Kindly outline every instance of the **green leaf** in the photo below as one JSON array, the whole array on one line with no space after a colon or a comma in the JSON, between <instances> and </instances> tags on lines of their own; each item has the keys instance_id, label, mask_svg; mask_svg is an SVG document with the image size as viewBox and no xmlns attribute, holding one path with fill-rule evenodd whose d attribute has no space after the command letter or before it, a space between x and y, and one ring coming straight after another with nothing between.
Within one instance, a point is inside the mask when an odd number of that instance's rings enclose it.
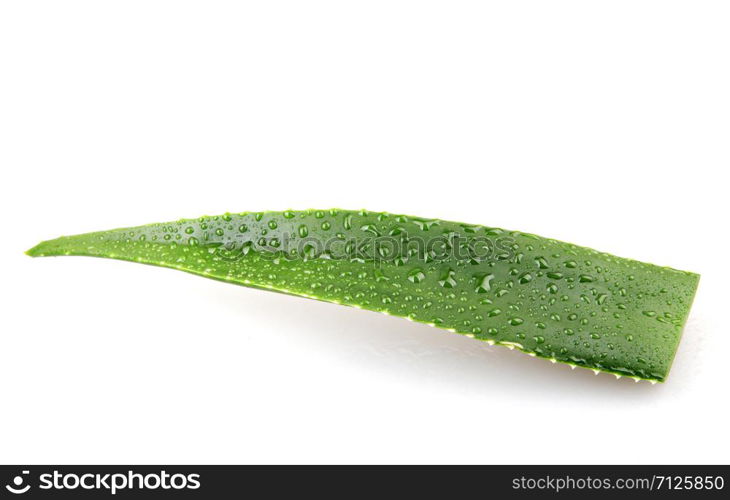
<instances>
[{"instance_id":1,"label":"green leaf","mask_svg":"<svg viewBox=\"0 0 730 500\"><path fill-rule=\"evenodd\" d=\"M168 267L219 280L342 304L407 318L492 343L518 349L535 356L600 371L663 382L668 375L699 280L699 275L623 258L539 236L495 228L391 214L337 210L310 210L231 214L84 234L44 241L26 253L32 256L82 255L118 259Z\"/></svg>"}]
</instances>

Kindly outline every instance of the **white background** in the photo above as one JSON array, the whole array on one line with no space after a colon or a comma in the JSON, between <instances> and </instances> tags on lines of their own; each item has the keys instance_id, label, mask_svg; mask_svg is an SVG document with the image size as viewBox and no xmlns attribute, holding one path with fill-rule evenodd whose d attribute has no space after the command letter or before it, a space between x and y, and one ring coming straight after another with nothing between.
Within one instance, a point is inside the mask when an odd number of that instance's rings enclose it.
<instances>
[{"instance_id":1,"label":"white background","mask_svg":"<svg viewBox=\"0 0 730 500\"><path fill-rule=\"evenodd\" d=\"M39 463L717 463L730 461L728 386L728 183L724 173L730 165L730 7L727 2L675 1L369 1L145 2L7 1L0 4L0 207L3 212L0 290L0 462ZM222 212L334 207L385 210L530 231L629 257L702 273L702 282L668 383L654 386L556 365L393 317L219 283L170 270L89 258L30 259L22 252L44 238Z\"/></svg>"}]
</instances>

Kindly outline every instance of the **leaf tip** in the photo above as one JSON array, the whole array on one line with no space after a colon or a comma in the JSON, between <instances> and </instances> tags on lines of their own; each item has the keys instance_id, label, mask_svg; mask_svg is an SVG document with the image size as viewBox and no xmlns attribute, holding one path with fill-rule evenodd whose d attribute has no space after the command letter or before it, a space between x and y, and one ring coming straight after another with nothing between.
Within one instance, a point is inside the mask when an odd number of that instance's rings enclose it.
<instances>
[{"instance_id":1,"label":"leaf tip","mask_svg":"<svg viewBox=\"0 0 730 500\"><path fill-rule=\"evenodd\" d=\"M25 251L25 254L31 257L37 257L44 256L43 249L43 243L40 243Z\"/></svg>"},{"instance_id":2,"label":"leaf tip","mask_svg":"<svg viewBox=\"0 0 730 500\"><path fill-rule=\"evenodd\" d=\"M62 238L59 238L51 240L43 241L39 243L33 247L24 252L25 254L31 257L39 257L59 255L61 254L61 243Z\"/></svg>"}]
</instances>

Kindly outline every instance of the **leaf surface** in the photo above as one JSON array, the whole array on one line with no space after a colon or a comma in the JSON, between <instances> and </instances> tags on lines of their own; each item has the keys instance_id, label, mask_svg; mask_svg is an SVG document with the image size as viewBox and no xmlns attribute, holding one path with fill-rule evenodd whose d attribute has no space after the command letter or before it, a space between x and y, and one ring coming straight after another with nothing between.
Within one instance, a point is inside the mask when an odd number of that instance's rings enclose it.
<instances>
[{"instance_id":1,"label":"leaf surface","mask_svg":"<svg viewBox=\"0 0 730 500\"><path fill-rule=\"evenodd\" d=\"M27 252L32 256L82 255L118 259L172 268L223 281L342 304L403 317L545 358L591 369L656 381L666 380L699 282L699 275L627 259L543 237L491 227L392 214L341 210L309 210L231 214L90 233L44 241Z\"/></svg>"}]
</instances>

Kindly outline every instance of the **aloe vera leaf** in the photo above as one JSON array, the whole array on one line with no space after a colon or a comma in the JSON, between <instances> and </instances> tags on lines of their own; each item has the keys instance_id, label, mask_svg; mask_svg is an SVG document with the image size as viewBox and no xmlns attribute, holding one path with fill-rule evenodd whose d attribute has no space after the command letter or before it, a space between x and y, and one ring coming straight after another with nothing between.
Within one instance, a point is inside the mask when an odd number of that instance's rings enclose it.
<instances>
[{"instance_id":1,"label":"aloe vera leaf","mask_svg":"<svg viewBox=\"0 0 730 500\"><path fill-rule=\"evenodd\" d=\"M223 281L342 304L403 317L544 358L586 368L655 381L664 381L668 375L699 280L700 275L618 257L586 248L530 234L489 227L408 216L345 210L311 210L230 214L83 234L43 242L27 252L31 256L79 255L111 258L168 267Z\"/></svg>"}]
</instances>

